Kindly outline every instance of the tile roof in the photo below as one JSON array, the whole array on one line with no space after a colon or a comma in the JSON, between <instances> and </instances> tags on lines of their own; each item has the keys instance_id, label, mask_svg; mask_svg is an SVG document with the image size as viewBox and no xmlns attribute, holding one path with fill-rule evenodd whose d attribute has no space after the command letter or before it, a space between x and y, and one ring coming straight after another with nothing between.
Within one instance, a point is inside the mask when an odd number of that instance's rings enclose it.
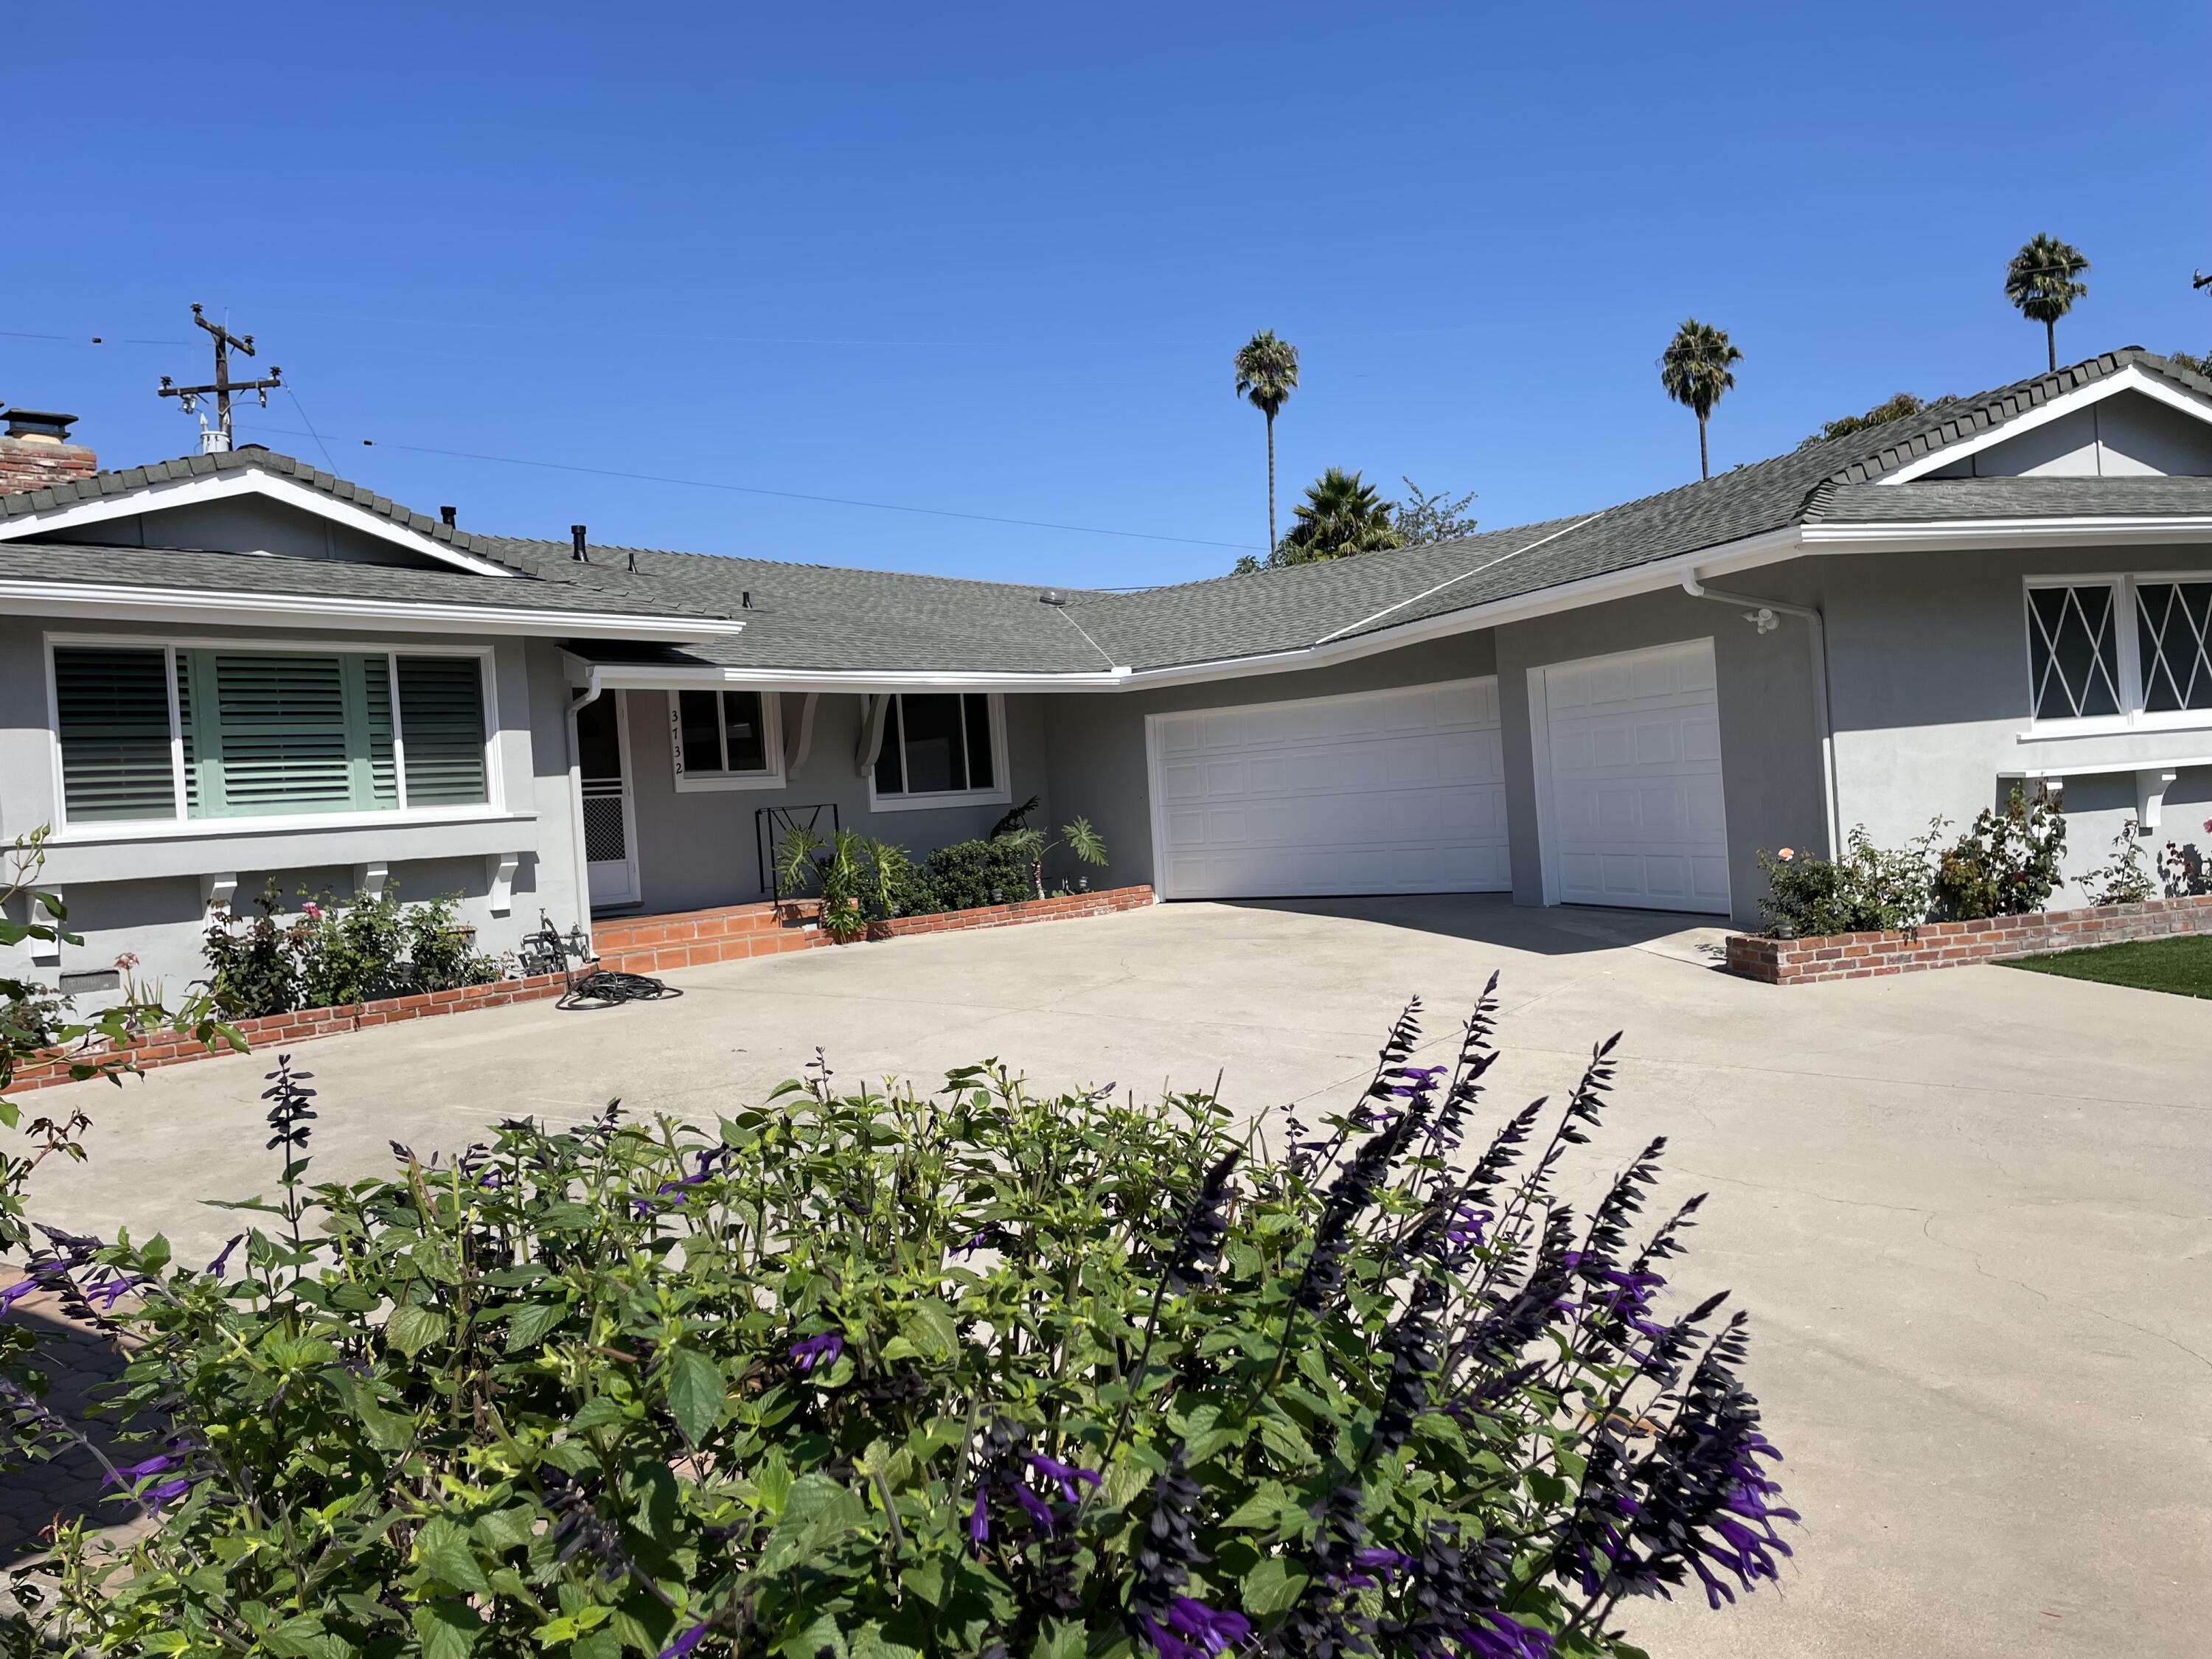
<instances>
[{"instance_id":1,"label":"tile roof","mask_svg":"<svg viewBox=\"0 0 2212 1659\"><path fill-rule=\"evenodd\" d=\"M258 465L547 585L597 596L601 608L744 618L743 635L685 647L684 655L727 668L858 673L907 671L1051 675L1158 668L1258 656L1368 635L1810 522L1934 521L1946 516L2037 516L2212 511L2212 479L1965 479L1878 485L1875 481L1945 447L1980 436L2056 398L2136 365L2209 398L2212 382L2132 346L1862 432L1821 442L1631 502L1550 521L1336 562L1212 579L1132 593L1073 592L1061 606L1041 603L1038 586L594 544L589 564L574 562L568 544L459 532L283 455L252 449L112 473L0 500L0 517L159 482ZM353 574L368 567L314 564L317 583L380 580ZM390 571L392 578L482 585L485 577ZM185 581L189 568L174 562L144 566L148 580Z\"/></svg>"}]
</instances>

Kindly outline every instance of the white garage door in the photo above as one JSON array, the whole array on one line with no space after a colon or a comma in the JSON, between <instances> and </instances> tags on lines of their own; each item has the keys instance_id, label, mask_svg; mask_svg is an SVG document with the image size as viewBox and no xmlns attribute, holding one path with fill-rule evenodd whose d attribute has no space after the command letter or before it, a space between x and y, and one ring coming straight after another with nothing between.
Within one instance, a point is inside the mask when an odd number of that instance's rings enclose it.
<instances>
[{"instance_id":1,"label":"white garage door","mask_svg":"<svg viewBox=\"0 0 2212 1659\"><path fill-rule=\"evenodd\" d=\"M1550 665L1542 671L1551 808L1544 832L1553 896L1561 902L1725 914L1729 902L1715 672L1710 639Z\"/></svg>"},{"instance_id":2,"label":"white garage door","mask_svg":"<svg viewBox=\"0 0 2212 1659\"><path fill-rule=\"evenodd\" d=\"M1150 723L1158 885L1164 898L1247 897L1494 890L1510 887L1496 681L1490 678L1334 698L1304 700L1152 717Z\"/></svg>"}]
</instances>

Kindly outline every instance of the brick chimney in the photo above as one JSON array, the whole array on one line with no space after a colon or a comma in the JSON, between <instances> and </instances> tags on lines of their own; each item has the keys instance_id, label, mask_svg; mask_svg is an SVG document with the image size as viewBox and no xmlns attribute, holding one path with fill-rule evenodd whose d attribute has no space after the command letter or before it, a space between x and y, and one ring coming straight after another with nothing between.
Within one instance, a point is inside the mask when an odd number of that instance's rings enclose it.
<instances>
[{"instance_id":1,"label":"brick chimney","mask_svg":"<svg viewBox=\"0 0 2212 1659\"><path fill-rule=\"evenodd\" d=\"M90 476L99 469L94 451L68 441L68 430L77 417L72 415L16 408L6 411L4 434L0 434L0 494L26 491Z\"/></svg>"}]
</instances>

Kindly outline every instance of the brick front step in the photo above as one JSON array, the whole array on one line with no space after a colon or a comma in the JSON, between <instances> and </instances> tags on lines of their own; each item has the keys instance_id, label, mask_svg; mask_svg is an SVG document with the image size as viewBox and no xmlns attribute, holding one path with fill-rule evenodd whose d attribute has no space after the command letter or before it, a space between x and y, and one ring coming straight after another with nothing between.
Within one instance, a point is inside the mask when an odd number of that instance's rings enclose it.
<instances>
[{"instance_id":1,"label":"brick front step","mask_svg":"<svg viewBox=\"0 0 2212 1659\"><path fill-rule=\"evenodd\" d=\"M1730 934L1725 958L1730 972L1769 983L1792 984L1866 977L2078 950L2128 941L2212 933L2212 895L1925 925L1916 929L1857 933L1783 940L1761 935Z\"/></svg>"},{"instance_id":2,"label":"brick front step","mask_svg":"<svg viewBox=\"0 0 2212 1659\"><path fill-rule=\"evenodd\" d=\"M601 968L651 974L834 943L818 927L816 903L786 906L754 904L599 923L592 932ZM337 1007L300 1011L237 1022L234 1028L253 1049L279 1047L319 1036L471 1010L559 997L568 987L568 975L553 974ZM1138 886L902 919L872 927L869 937L893 937L1103 915L1142 908L1154 902L1150 886ZM226 1047L208 1050L185 1032L153 1033L122 1051L135 1067L153 1069L231 1051ZM20 1065L6 1092L27 1091L70 1081L69 1057L51 1056Z\"/></svg>"},{"instance_id":3,"label":"brick front step","mask_svg":"<svg viewBox=\"0 0 2212 1659\"><path fill-rule=\"evenodd\" d=\"M605 967L624 971L648 974L834 944L819 925L817 900L783 905L759 903L601 922L593 927L593 944ZM1143 908L1154 902L1152 887L1140 885L902 918L870 927L868 939L899 937L1103 915Z\"/></svg>"}]
</instances>

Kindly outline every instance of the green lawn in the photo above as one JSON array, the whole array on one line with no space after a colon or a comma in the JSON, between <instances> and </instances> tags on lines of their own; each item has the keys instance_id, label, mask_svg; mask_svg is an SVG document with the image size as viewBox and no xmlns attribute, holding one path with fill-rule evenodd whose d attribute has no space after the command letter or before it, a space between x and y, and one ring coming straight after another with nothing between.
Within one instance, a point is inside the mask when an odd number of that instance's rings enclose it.
<instances>
[{"instance_id":1,"label":"green lawn","mask_svg":"<svg viewBox=\"0 0 2212 1659\"><path fill-rule=\"evenodd\" d=\"M2212 936L2188 936L2118 944L2078 951L2015 959L2004 965L2049 974L2197 998L2212 998Z\"/></svg>"}]
</instances>

